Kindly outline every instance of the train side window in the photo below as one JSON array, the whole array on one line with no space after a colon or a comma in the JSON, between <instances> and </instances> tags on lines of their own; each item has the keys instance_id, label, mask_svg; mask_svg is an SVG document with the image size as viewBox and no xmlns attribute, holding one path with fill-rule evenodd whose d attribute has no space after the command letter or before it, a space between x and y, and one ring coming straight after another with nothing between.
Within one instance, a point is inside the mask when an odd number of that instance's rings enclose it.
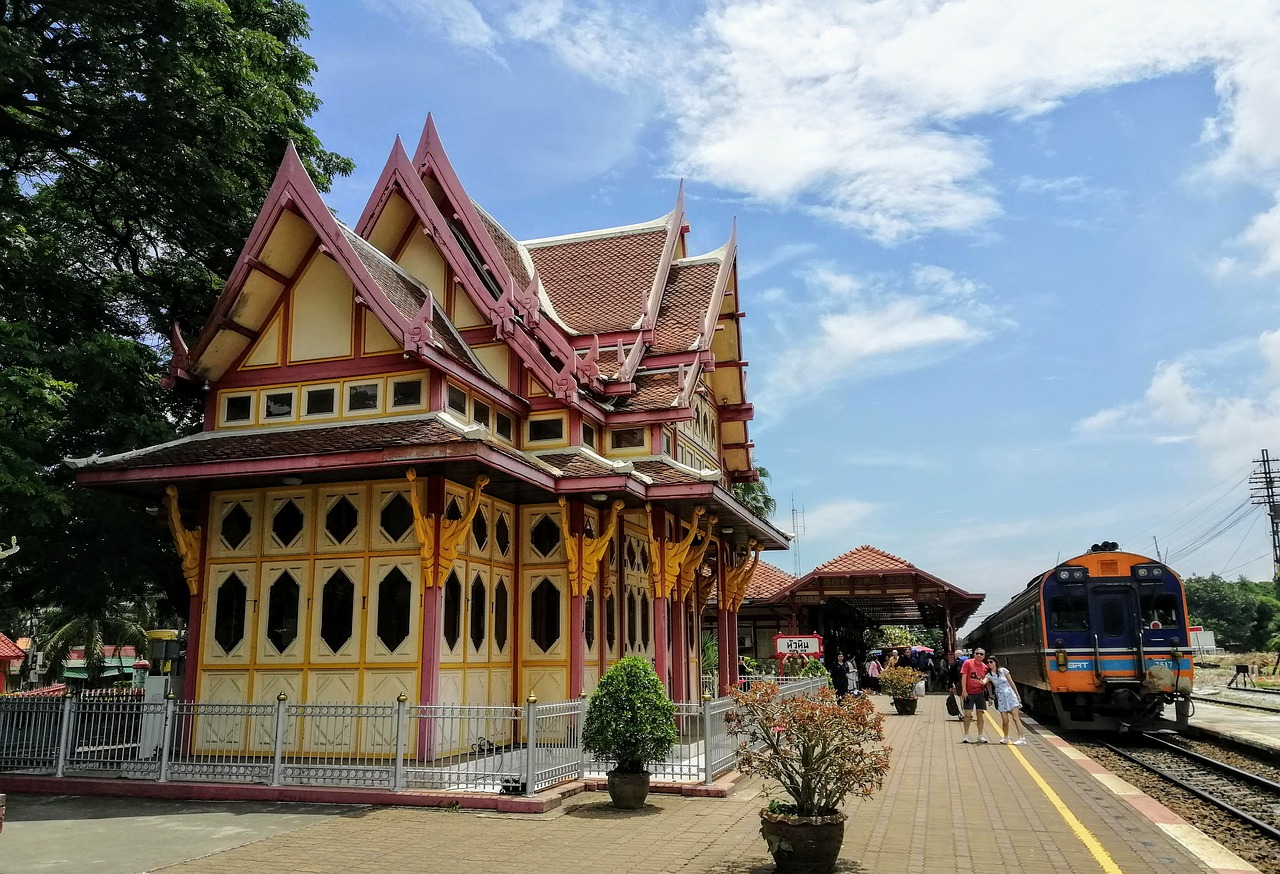
<instances>
[{"instance_id":1,"label":"train side window","mask_svg":"<svg viewBox=\"0 0 1280 874\"><path fill-rule=\"evenodd\" d=\"M1143 593L1141 597L1142 614L1144 626L1150 628L1154 622L1159 622L1161 627L1175 627L1180 624L1178 599L1172 593Z\"/></svg>"},{"instance_id":2,"label":"train side window","mask_svg":"<svg viewBox=\"0 0 1280 874\"><path fill-rule=\"evenodd\" d=\"M1085 631L1089 629L1088 621L1087 600L1081 596L1069 596L1065 595L1055 597L1050 599L1050 623L1055 630L1062 631Z\"/></svg>"}]
</instances>

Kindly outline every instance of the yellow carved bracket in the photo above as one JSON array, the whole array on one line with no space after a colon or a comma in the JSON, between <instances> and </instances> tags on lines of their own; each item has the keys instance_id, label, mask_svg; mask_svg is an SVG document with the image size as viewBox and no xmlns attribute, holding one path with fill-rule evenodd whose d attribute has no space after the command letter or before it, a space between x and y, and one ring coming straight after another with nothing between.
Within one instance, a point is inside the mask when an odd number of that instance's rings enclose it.
<instances>
[{"instance_id":1,"label":"yellow carved bracket","mask_svg":"<svg viewBox=\"0 0 1280 874\"><path fill-rule=\"evenodd\" d=\"M479 509L482 490L490 479L483 475L478 476L469 496L462 517L454 521L426 512L425 503L416 482L417 477L416 470L411 468L406 473L406 479L410 482L409 495L414 518L414 528L419 541L424 587L430 588L439 584L443 573L455 561L463 539Z\"/></svg>"},{"instance_id":2,"label":"yellow carved bracket","mask_svg":"<svg viewBox=\"0 0 1280 874\"><path fill-rule=\"evenodd\" d=\"M718 521L717 517L713 515L707 517L707 528L700 544L690 549L681 565L673 595L676 600L682 602L686 600L696 587L697 574L712 540L712 534Z\"/></svg>"},{"instance_id":3,"label":"yellow carved bracket","mask_svg":"<svg viewBox=\"0 0 1280 874\"><path fill-rule=\"evenodd\" d=\"M726 609L734 612L738 611L745 597L750 580L758 564L762 548L753 537L748 543L748 549L753 552L752 557L728 572L725 576L725 582L726 596L722 602Z\"/></svg>"},{"instance_id":4,"label":"yellow carved bracket","mask_svg":"<svg viewBox=\"0 0 1280 874\"><path fill-rule=\"evenodd\" d=\"M669 598L678 582L681 566L687 555L698 532L701 517L707 512L705 507L699 506L694 508L687 535L678 543L656 537L653 528L651 505L646 504L646 517L650 550L650 563L651 591L654 598Z\"/></svg>"},{"instance_id":5,"label":"yellow carved bracket","mask_svg":"<svg viewBox=\"0 0 1280 874\"><path fill-rule=\"evenodd\" d=\"M567 499L562 496L557 499L560 507L560 527L566 554L571 594L580 597L585 596L597 579L602 558L616 533L619 515L625 505L621 500L614 500L604 530L597 537L590 537L584 533L577 535L571 533L568 522Z\"/></svg>"},{"instance_id":6,"label":"yellow carved bracket","mask_svg":"<svg viewBox=\"0 0 1280 874\"><path fill-rule=\"evenodd\" d=\"M166 486L164 502L166 507L169 527L175 546L181 560L182 571L191 595L197 594L199 586L202 529L198 526L193 529L187 529L181 520L179 508L179 497L177 487L171 484Z\"/></svg>"}]
</instances>

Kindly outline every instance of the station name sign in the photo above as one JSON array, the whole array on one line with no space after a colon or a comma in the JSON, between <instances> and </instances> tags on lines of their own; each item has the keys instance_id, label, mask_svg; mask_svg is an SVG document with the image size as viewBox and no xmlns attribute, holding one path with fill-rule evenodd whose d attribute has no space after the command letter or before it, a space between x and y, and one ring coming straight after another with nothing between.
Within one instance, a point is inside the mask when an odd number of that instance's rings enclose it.
<instances>
[{"instance_id":1,"label":"station name sign","mask_svg":"<svg viewBox=\"0 0 1280 874\"><path fill-rule=\"evenodd\" d=\"M821 657L823 652L821 635L786 635L778 634L774 636L775 651L778 656L795 655L800 655L808 657Z\"/></svg>"}]
</instances>

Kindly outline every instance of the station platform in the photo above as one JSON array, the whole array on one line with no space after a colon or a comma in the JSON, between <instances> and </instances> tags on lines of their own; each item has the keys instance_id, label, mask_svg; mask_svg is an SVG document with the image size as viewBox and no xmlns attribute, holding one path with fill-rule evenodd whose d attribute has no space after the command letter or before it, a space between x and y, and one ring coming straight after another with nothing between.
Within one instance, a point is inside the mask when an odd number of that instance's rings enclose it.
<instances>
[{"instance_id":1,"label":"station platform","mask_svg":"<svg viewBox=\"0 0 1280 874\"><path fill-rule=\"evenodd\" d=\"M1226 738L1236 743L1271 756L1275 762L1280 763L1280 713L1268 713L1258 710L1209 703L1199 699L1194 701L1194 710L1190 719L1191 735L1207 735Z\"/></svg>"},{"instance_id":2,"label":"station platform","mask_svg":"<svg viewBox=\"0 0 1280 874\"><path fill-rule=\"evenodd\" d=\"M884 790L866 801L849 803L844 854L875 874L919 874L1002 871L1142 874L1146 872L1252 872L1256 869L1148 796L1111 774L1053 734L1027 719L1027 745L1001 745L998 720L988 720L989 745L961 744L962 724L946 714L943 694L921 698L916 716L896 716L887 698L872 698L886 715L886 741L893 748L892 765Z\"/></svg>"}]
</instances>

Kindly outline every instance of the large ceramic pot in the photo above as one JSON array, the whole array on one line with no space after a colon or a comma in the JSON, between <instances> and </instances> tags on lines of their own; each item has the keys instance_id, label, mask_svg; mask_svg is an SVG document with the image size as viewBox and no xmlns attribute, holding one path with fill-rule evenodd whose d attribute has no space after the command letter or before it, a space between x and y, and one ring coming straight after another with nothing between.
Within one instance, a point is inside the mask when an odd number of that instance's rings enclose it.
<instances>
[{"instance_id":1,"label":"large ceramic pot","mask_svg":"<svg viewBox=\"0 0 1280 874\"><path fill-rule=\"evenodd\" d=\"M650 788L650 775L648 771L634 772L619 772L614 770L607 772L608 789L613 805L621 809L639 809L643 807Z\"/></svg>"},{"instance_id":2,"label":"large ceramic pot","mask_svg":"<svg viewBox=\"0 0 1280 874\"><path fill-rule=\"evenodd\" d=\"M917 712L918 698L893 698L892 701L895 708L899 715L913 715Z\"/></svg>"},{"instance_id":3,"label":"large ceramic pot","mask_svg":"<svg viewBox=\"0 0 1280 874\"><path fill-rule=\"evenodd\" d=\"M836 866L844 835L846 815L842 812L820 817L803 817L771 812L766 809L761 809L761 831L780 874L832 874Z\"/></svg>"}]
</instances>

